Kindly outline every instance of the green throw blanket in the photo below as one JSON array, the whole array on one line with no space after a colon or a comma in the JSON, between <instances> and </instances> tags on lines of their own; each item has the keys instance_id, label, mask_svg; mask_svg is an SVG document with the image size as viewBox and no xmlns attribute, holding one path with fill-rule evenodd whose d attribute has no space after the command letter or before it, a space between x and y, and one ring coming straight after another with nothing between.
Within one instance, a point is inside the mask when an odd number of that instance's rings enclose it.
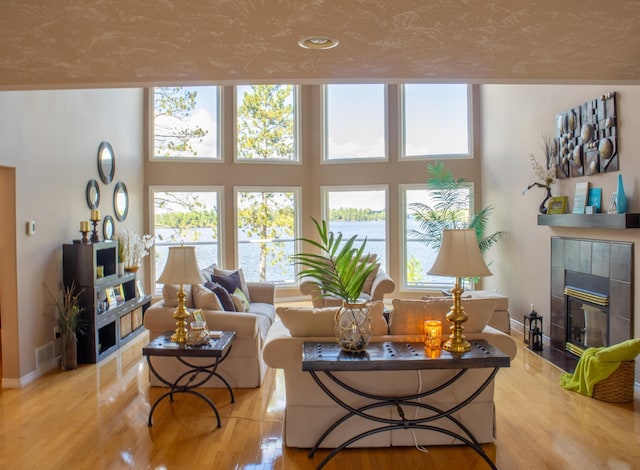
<instances>
[{"instance_id":1,"label":"green throw blanket","mask_svg":"<svg viewBox=\"0 0 640 470\"><path fill-rule=\"evenodd\" d=\"M640 338L634 338L609 347L591 348L586 349L580 359L573 374L569 373L562 374L560 378L560 385L565 388L592 397L594 385L608 377L618 368L620 362L633 360L640 352Z\"/></svg>"},{"instance_id":2,"label":"green throw blanket","mask_svg":"<svg viewBox=\"0 0 640 470\"><path fill-rule=\"evenodd\" d=\"M597 352L605 348L587 348L584 352L578 362L574 374L566 373L561 375L560 380L560 385L564 388L574 391L587 396L592 396L594 385L610 376L618 367L621 362L604 362L599 360L596 356Z\"/></svg>"}]
</instances>

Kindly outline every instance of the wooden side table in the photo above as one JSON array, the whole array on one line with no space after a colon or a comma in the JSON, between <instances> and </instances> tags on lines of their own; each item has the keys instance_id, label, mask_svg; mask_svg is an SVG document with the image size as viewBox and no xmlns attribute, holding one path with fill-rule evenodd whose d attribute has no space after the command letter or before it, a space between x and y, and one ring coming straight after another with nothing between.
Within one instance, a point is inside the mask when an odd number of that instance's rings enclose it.
<instances>
[{"instance_id":1,"label":"wooden side table","mask_svg":"<svg viewBox=\"0 0 640 470\"><path fill-rule=\"evenodd\" d=\"M351 418L358 416L382 424L378 427L353 436L334 449L316 468L321 468L342 449L367 436L396 429L425 429L446 434L459 440L472 448L495 470L495 465L487 455L469 429L452 414L470 404L492 382L500 367L510 367L510 358L485 340L473 340L471 344L471 351L463 353L453 353L442 350L439 357L433 358L425 356L424 343L389 342L371 343L363 353L344 353L336 343L322 342L303 342L302 370L309 372L320 388L335 402L347 411L345 415L334 422L319 438L309 453L311 458L323 441L340 425ZM423 369L445 369L460 370L455 376L442 383L420 393L393 397L373 394L365 390L358 389L335 376L332 372L388 370L419 370ZM419 402L421 398L451 386L471 368L488 368L487 379L475 390L469 390L468 396L447 410ZM354 397L366 397L374 402L356 409L348 403L349 394L344 398L339 397L324 383L329 380ZM378 417L370 411L381 407L395 407L400 419ZM405 408L429 409L431 415L417 419L411 419ZM437 419L445 418L458 428L458 432L437 426Z\"/></svg>"},{"instance_id":2,"label":"wooden side table","mask_svg":"<svg viewBox=\"0 0 640 470\"><path fill-rule=\"evenodd\" d=\"M196 389L215 376L224 383L230 394L231 404L235 401L232 389L229 384L216 370L220 363L225 360L231 350L233 340L236 335L236 331L223 331L220 338L211 339L208 344L200 346L191 346L171 342L172 330L156 338L143 348L142 353L147 359L148 366L152 374L171 389L159 397L153 404L149 413L148 426L152 426L152 419L153 413L160 402L167 397L172 403L174 394L181 393L194 395L205 401L215 413L217 420L217 428L222 427L219 413L213 402L206 396ZM180 376L174 382L170 382L161 376L153 366L151 359L154 356L175 357L178 361L190 368ZM211 358L212 362L205 365L193 364L187 358Z\"/></svg>"}]
</instances>

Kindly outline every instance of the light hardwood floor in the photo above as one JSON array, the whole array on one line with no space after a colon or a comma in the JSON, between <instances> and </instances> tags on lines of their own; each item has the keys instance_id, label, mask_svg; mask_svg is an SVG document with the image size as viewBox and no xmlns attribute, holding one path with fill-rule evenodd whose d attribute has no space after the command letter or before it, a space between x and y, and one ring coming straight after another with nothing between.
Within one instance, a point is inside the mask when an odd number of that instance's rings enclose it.
<instances>
[{"instance_id":1,"label":"light hardwood floor","mask_svg":"<svg viewBox=\"0 0 640 470\"><path fill-rule=\"evenodd\" d=\"M213 389L206 392L218 406L222 417L222 429L216 429L214 414L202 401L190 396L178 396L172 406L166 401L155 411L153 428L146 427L150 404L163 390L149 387L146 364L139 351L148 339L146 332L116 354L97 365L82 365L77 371L52 372L22 389L4 389L0 391L0 469L185 469L313 469L329 451L321 450L310 460L305 450L286 448L283 444L284 384L281 372L270 371L262 388L236 390L236 403L231 405L226 390ZM608 404L561 389L558 385L560 370L523 347L518 334L513 334L519 345L518 354L511 367L498 372L496 390L497 440L484 448L500 469L640 469L640 399L625 405ZM426 455L412 448L359 449L342 451L324 468L331 469L393 469L397 468L466 469L489 468L473 451L462 446L432 447Z\"/></svg>"}]
</instances>

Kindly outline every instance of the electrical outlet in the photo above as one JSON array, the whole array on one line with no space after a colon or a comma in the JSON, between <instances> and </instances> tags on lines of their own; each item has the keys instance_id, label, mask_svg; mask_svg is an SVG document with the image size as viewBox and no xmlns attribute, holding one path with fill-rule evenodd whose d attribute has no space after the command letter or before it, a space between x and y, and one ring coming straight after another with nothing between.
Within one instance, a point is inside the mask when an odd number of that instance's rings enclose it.
<instances>
[{"instance_id":1,"label":"electrical outlet","mask_svg":"<svg viewBox=\"0 0 640 470\"><path fill-rule=\"evenodd\" d=\"M55 326L54 329L54 339L60 339L61 337L61 331L59 326Z\"/></svg>"}]
</instances>

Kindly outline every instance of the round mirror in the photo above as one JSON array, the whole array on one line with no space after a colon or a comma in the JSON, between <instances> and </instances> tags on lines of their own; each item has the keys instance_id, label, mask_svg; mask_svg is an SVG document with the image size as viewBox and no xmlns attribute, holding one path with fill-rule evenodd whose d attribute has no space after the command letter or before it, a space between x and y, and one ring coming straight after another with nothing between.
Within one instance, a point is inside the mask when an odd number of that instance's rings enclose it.
<instances>
[{"instance_id":1,"label":"round mirror","mask_svg":"<svg viewBox=\"0 0 640 470\"><path fill-rule=\"evenodd\" d=\"M104 240L109 240L113 239L114 233L115 231L114 222L113 218L109 215L108 215L104 217L103 226L103 236Z\"/></svg>"},{"instance_id":2,"label":"round mirror","mask_svg":"<svg viewBox=\"0 0 640 470\"><path fill-rule=\"evenodd\" d=\"M100 201L100 192L99 188L98 183L94 178L88 182L86 189L86 200L88 205L90 209L97 209Z\"/></svg>"},{"instance_id":3,"label":"round mirror","mask_svg":"<svg viewBox=\"0 0 640 470\"><path fill-rule=\"evenodd\" d=\"M98 154L98 169L101 181L106 184L109 184L113 179L115 172L115 155L109 142L102 142L99 147Z\"/></svg>"},{"instance_id":4,"label":"round mirror","mask_svg":"<svg viewBox=\"0 0 640 470\"><path fill-rule=\"evenodd\" d=\"M117 182L115 188L114 187L113 200L114 210L117 221L123 221L126 219L128 212L128 192L126 187L123 182Z\"/></svg>"}]
</instances>

